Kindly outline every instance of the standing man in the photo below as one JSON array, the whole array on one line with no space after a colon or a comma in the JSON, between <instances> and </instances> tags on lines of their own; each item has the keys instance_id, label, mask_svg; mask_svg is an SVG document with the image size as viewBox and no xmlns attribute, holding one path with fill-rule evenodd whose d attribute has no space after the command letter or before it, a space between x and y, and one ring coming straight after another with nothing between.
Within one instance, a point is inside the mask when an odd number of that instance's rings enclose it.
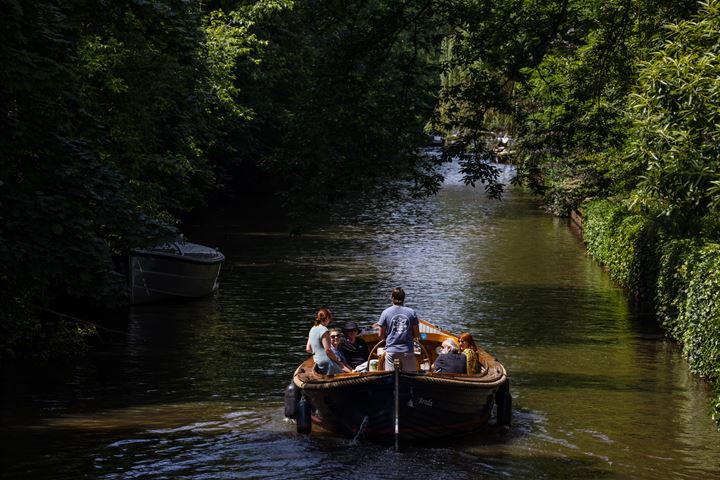
<instances>
[{"instance_id":1,"label":"standing man","mask_svg":"<svg viewBox=\"0 0 720 480\"><path fill-rule=\"evenodd\" d=\"M386 339L384 369L388 371L393 370L393 363L396 358L400 359L402 371L417 371L414 349L414 339L420 336L418 319L414 310L404 306L405 292L401 287L396 287L392 290L391 297L393 305L382 311L379 322L381 339Z\"/></svg>"}]
</instances>

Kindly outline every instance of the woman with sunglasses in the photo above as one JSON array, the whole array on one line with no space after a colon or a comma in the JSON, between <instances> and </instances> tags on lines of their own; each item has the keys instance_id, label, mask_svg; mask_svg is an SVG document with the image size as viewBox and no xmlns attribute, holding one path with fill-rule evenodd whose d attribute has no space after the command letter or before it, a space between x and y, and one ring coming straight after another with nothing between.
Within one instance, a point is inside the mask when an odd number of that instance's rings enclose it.
<instances>
[{"instance_id":1,"label":"woman with sunglasses","mask_svg":"<svg viewBox=\"0 0 720 480\"><path fill-rule=\"evenodd\" d=\"M341 365L343 372L351 372L353 371L348 364L347 359L341 349L343 342L343 335L339 328L333 328L329 330L329 335L331 346L331 350L339 360L339 364Z\"/></svg>"},{"instance_id":2,"label":"woman with sunglasses","mask_svg":"<svg viewBox=\"0 0 720 480\"><path fill-rule=\"evenodd\" d=\"M459 335L458 339L460 352L466 356L467 370L468 373L479 373L481 368L479 360L477 347L471 334L466 332Z\"/></svg>"}]
</instances>

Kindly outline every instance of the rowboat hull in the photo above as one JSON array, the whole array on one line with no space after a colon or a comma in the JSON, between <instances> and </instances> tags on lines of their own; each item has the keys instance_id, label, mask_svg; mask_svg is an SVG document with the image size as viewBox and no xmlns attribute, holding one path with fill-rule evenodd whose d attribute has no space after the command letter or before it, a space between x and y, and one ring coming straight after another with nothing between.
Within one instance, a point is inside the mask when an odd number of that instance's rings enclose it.
<instances>
[{"instance_id":1,"label":"rowboat hull","mask_svg":"<svg viewBox=\"0 0 720 480\"><path fill-rule=\"evenodd\" d=\"M196 244L184 243L168 248L135 251L130 257L129 272L130 303L134 305L139 304L181 299L200 298L212 294L217 288L217 280L224 257L221 253L214 249Z\"/></svg>"}]
</instances>

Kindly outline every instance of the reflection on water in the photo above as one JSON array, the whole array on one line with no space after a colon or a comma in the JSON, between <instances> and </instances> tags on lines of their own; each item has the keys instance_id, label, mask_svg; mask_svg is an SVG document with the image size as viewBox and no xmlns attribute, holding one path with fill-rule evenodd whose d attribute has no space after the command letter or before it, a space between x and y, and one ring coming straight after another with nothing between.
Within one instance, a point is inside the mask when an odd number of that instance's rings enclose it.
<instances>
[{"instance_id":1,"label":"reflection on water","mask_svg":"<svg viewBox=\"0 0 720 480\"><path fill-rule=\"evenodd\" d=\"M232 212L224 212L222 220L195 226L193 240L219 247L227 256L217 297L190 303L134 307L120 318L97 319L125 333L106 337L102 348L80 364L3 371L2 472L7 478L312 478L341 475L356 478L553 478L720 478L720 435L707 415L707 387L690 376L678 351L651 322L630 309L624 295L584 252L581 243L563 221L546 215L530 196L512 189L501 202L487 200L481 191L464 186L453 172L437 197L412 202L371 200L339 207L325 224L297 237L275 229L234 226ZM305 358L304 345L317 306L330 306L340 323L350 319L369 326L389 302L390 287L402 284L408 293L407 303L425 318L453 331L470 330L510 371L516 410L511 429L490 429L469 437L425 445L408 445L398 454L386 445L350 441L314 432L309 438L296 436L294 425L282 418L282 392L297 364Z\"/></svg>"}]
</instances>

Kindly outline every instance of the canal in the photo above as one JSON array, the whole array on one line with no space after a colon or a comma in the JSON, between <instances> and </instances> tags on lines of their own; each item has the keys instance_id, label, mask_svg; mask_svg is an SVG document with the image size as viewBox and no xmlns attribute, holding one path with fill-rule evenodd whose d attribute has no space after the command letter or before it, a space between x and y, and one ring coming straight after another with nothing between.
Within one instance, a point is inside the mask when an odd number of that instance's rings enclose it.
<instances>
[{"instance_id":1,"label":"canal","mask_svg":"<svg viewBox=\"0 0 720 480\"><path fill-rule=\"evenodd\" d=\"M462 479L487 478L608 478L613 479L720 478L720 435L708 414L708 386L691 376L677 347L666 340L651 318L638 312L596 263L586 255L581 241L564 220L547 215L531 195L512 187L500 202L486 199L481 191L465 186L451 169L438 196L420 200L367 199L331 211L326 223L293 237L269 212L250 225L225 211L221 221L210 216L186 228L191 240L219 247L227 256L216 297L189 303L136 307L117 315L94 318L108 328L99 347L81 362L32 368L4 367L2 382L2 478L105 479L325 478ZM512 426L425 445L405 445L398 454L388 445L342 439L316 433L302 438L283 417L283 391L295 367L305 358L305 339L318 306L330 307L339 323L350 320L369 326L389 302L390 288L401 284L407 293L406 303L422 317L454 332L470 331L484 348L496 355L509 370L515 407Z\"/></svg>"}]
</instances>

